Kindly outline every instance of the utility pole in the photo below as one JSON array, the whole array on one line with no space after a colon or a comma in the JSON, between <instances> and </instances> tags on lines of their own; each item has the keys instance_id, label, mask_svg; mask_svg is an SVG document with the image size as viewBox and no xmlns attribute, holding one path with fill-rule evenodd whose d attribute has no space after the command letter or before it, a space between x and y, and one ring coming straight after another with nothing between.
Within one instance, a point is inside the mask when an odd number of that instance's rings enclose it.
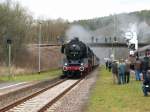
<instances>
[{"instance_id":1,"label":"utility pole","mask_svg":"<svg viewBox=\"0 0 150 112\"><path fill-rule=\"evenodd\" d=\"M94 43L94 36L91 37L91 42Z\"/></svg>"},{"instance_id":2,"label":"utility pole","mask_svg":"<svg viewBox=\"0 0 150 112\"><path fill-rule=\"evenodd\" d=\"M60 39L61 47L64 46L65 42L65 40L64 36L61 36ZM64 57L61 53L60 58L60 65L62 68L64 60Z\"/></svg>"},{"instance_id":3,"label":"utility pole","mask_svg":"<svg viewBox=\"0 0 150 112\"><path fill-rule=\"evenodd\" d=\"M11 75L11 48L12 40L11 39L7 39L8 51L8 75L9 77L13 77L13 75Z\"/></svg>"},{"instance_id":4,"label":"utility pole","mask_svg":"<svg viewBox=\"0 0 150 112\"><path fill-rule=\"evenodd\" d=\"M98 43L98 38L96 38L96 43Z\"/></svg>"},{"instance_id":5,"label":"utility pole","mask_svg":"<svg viewBox=\"0 0 150 112\"><path fill-rule=\"evenodd\" d=\"M117 20L115 13L114 16L114 35L113 44L117 42L117 36L118 30L117 26L117 22L116 18ZM112 52L113 55L115 60L115 49L113 45L112 49L113 54Z\"/></svg>"},{"instance_id":6,"label":"utility pole","mask_svg":"<svg viewBox=\"0 0 150 112\"><path fill-rule=\"evenodd\" d=\"M40 48L41 42L41 24L43 23L39 22L39 30L38 43L39 44L38 47L38 63L39 61L38 66L38 72L40 75L41 69L41 46Z\"/></svg>"},{"instance_id":7,"label":"utility pole","mask_svg":"<svg viewBox=\"0 0 150 112\"><path fill-rule=\"evenodd\" d=\"M107 43L107 38L105 36L105 43Z\"/></svg>"}]
</instances>

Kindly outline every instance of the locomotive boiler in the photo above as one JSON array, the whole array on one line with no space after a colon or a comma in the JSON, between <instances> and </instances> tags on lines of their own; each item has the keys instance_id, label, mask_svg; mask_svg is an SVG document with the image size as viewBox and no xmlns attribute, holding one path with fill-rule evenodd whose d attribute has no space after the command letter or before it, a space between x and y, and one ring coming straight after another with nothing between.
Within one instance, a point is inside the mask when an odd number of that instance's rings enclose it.
<instances>
[{"instance_id":1,"label":"locomotive boiler","mask_svg":"<svg viewBox=\"0 0 150 112\"><path fill-rule=\"evenodd\" d=\"M63 66L62 68L63 72L63 76L67 77L71 77L76 76L74 77L79 77L87 73L88 73L93 70L93 68L99 65L99 59L88 46L77 38L72 39L69 43L62 45L61 51L64 55Z\"/></svg>"}]
</instances>

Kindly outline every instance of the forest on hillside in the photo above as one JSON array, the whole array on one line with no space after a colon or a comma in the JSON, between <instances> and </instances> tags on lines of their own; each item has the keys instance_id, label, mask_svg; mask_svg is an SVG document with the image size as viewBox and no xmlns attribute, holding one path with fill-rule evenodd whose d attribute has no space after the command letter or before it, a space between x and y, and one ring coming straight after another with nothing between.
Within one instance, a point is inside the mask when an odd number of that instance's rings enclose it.
<instances>
[{"instance_id":1,"label":"forest on hillside","mask_svg":"<svg viewBox=\"0 0 150 112\"><path fill-rule=\"evenodd\" d=\"M73 24L78 24L82 26L86 29L90 31L92 31L92 35L99 39L100 41L104 41L104 37L108 38L111 37L117 37L118 41L124 41L123 37L125 32L132 31L136 32L137 34L138 40L141 42L149 41L150 43L150 11L148 10L141 10L143 11L139 11L128 13L116 14L107 16L105 17L101 17L92 19L84 20L74 21Z\"/></svg>"},{"instance_id":2,"label":"forest on hillside","mask_svg":"<svg viewBox=\"0 0 150 112\"><path fill-rule=\"evenodd\" d=\"M8 47L7 40L12 40L12 62L15 62L18 58L18 56L23 55L22 52L25 52L25 48L30 44L38 44L38 39L41 34L41 43L54 43L58 42L61 37L64 37L66 29L67 29L68 25L68 21L58 18L57 20L47 19L48 20L40 19L34 19L32 15L29 10L28 10L22 6L17 2L11 1L12 0L7 0L3 2L0 2L0 61L2 65L3 61L5 63L7 63L8 57Z\"/></svg>"}]
</instances>

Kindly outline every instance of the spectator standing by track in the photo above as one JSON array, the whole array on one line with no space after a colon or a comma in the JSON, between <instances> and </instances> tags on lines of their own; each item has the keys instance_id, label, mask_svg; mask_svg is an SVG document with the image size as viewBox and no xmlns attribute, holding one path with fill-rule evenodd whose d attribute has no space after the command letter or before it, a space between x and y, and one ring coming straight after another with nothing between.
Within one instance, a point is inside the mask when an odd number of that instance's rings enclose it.
<instances>
[{"instance_id":1,"label":"spectator standing by track","mask_svg":"<svg viewBox=\"0 0 150 112\"><path fill-rule=\"evenodd\" d=\"M140 77L141 71L141 60L140 62L139 58L137 58L135 64L135 77L137 81L140 81L141 79L141 75Z\"/></svg>"},{"instance_id":2,"label":"spectator standing by track","mask_svg":"<svg viewBox=\"0 0 150 112\"><path fill-rule=\"evenodd\" d=\"M119 80L118 84L124 84L125 82L125 64L123 59L120 59L119 61L118 72L119 76Z\"/></svg>"},{"instance_id":3,"label":"spectator standing by track","mask_svg":"<svg viewBox=\"0 0 150 112\"><path fill-rule=\"evenodd\" d=\"M118 83L118 67L117 60L114 60L112 63L112 73L113 81L114 85L116 83Z\"/></svg>"},{"instance_id":4,"label":"spectator standing by track","mask_svg":"<svg viewBox=\"0 0 150 112\"><path fill-rule=\"evenodd\" d=\"M142 88L144 95L144 96L148 96L148 92L150 92L150 70L148 70L143 80L143 84Z\"/></svg>"},{"instance_id":5,"label":"spectator standing by track","mask_svg":"<svg viewBox=\"0 0 150 112\"><path fill-rule=\"evenodd\" d=\"M107 71L108 68L108 59L105 64L106 68Z\"/></svg>"},{"instance_id":6,"label":"spectator standing by track","mask_svg":"<svg viewBox=\"0 0 150 112\"><path fill-rule=\"evenodd\" d=\"M125 62L125 83L129 83L130 79L130 62L131 61L127 60Z\"/></svg>"},{"instance_id":7,"label":"spectator standing by track","mask_svg":"<svg viewBox=\"0 0 150 112\"><path fill-rule=\"evenodd\" d=\"M111 72L112 64L111 60L110 62L109 60L108 65L109 72Z\"/></svg>"},{"instance_id":8,"label":"spectator standing by track","mask_svg":"<svg viewBox=\"0 0 150 112\"><path fill-rule=\"evenodd\" d=\"M142 66L141 67L143 76L141 77L144 79L147 72L149 68L149 58L147 57L147 53L145 51L145 56L142 61L141 64Z\"/></svg>"}]
</instances>

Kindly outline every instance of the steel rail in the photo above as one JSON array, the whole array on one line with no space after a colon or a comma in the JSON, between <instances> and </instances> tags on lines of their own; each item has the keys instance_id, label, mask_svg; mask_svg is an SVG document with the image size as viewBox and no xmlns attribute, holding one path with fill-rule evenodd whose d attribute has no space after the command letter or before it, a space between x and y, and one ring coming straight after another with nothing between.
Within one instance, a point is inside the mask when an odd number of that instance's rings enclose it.
<instances>
[{"instance_id":1,"label":"steel rail","mask_svg":"<svg viewBox=\"0 0 150 112\"><path fill-rule=\"evenodd\" d=\"M24 102L42 93L48 90L49 89L50 89L59 84L67 80L68 79L64 79L60 80L49 86L41 90L39 90L39 91L32 94L26 97L20 99L4 107L0 109L0 112L4 112L9 110Z\"/></svg>"},{"instance_id":2,"label":"steel rail","mask_svg":"<svg viewBox=\"0 0 150 112\"><path fill-rule=\"evenodd\" d=\"M42 108L37 111L40 112L44 112L45 111L51 106L55 103L61 99L59 98L61 98L67 93L74 87L78 84L80 84L78 83L82 81L80 80L84 80L82 79L84 78L80 79L68 88L56 97L47 104L42 107Z\"/></svg>"}]
</instances>

